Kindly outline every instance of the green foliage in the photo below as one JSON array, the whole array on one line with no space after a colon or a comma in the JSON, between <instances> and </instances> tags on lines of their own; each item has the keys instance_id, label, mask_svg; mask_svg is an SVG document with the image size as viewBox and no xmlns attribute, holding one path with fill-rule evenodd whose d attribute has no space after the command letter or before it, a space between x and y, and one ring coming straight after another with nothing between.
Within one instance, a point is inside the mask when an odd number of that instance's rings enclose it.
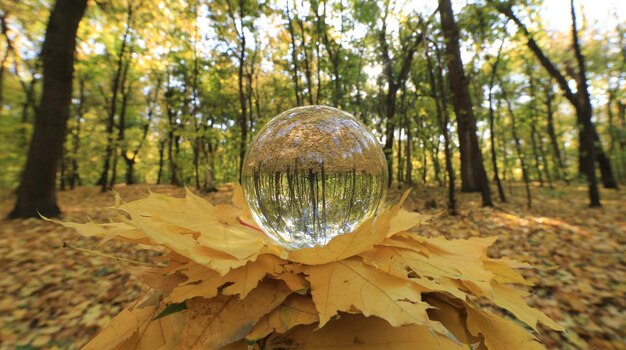
<instances>
[{"instance_id":1,"label":"green foliage","mask_svg":"<svg viewBox=\"0 0 626 350\"><path fill-rule=\"evenodd\" d=\"M395 108L394 174L412 164L414 181L442 182L446 175L438 169L443 162L443 141L438 131L436 103L430 86L425 44L434 69L445 63L444 44L437 13L411 6L408 1L348 1L330 0L304 1L206 0L139 2L116 0L91 4L79 30L74 80L74 92L63 161L58 177L68 183L77 174L82 185L94 185L101 176L105 150L110 142L115 170L108 173L108 183L125 183L131 158L134 181L187 184L208 190L220 183L238 180L242 113L239 96L244 98L246 106L247 143L271 117L296 105L298 93L301 103L337 104L369 125L382 142L389 124L384 115L388 87L382 57L381 32L385 31L392 74L397 77L411 43L418 42L408 77L397 90ZM457 12L463 55L483 149L488 150L488 87L499 46L505 39L493 90L496 110L495 141L500 168L505 179L520 179L519 165L510 133L511 118L503 99L503 89L509 95L526 157L533 157L532 137L546 149L540 154L541 170L563 178L551 149L551 140L547 131L547 94L553 94L554 130L571 179L577 174L578 140L574 113L538 61L527 51L525 38L513 29L490 0L467 3ZM10 35L0 38L0 59L8 53L7 37L13 48L4 64L0 126L0 188L15 188L24 162L41 90L41 74L37 58L51 1L40 1L4 3L1 7ZM617 28L582 27L581 34L597 126L618 178L626 173L625 124L626 73L623 49L625 40L623 19ZM547 34L540 1L523 1L515 8L533 31L532 35L570 79L575 79L575 58L572 52L569 28ZM450 95L449 108L453 148L458 146ZM106 125L114 102L113 132L107 135ZM534 96L529 92L529 71L534 83ZM531 171L532 180L538 179L540 169ZM114 92L116 75L123 77ZM407 146L411 148L411 159L406 159ZM289 33L288 13L294 33ZM294 76L300 82L296 91ZM74 162L79 173L73 175Z\"/></svg>"}]
</instances>

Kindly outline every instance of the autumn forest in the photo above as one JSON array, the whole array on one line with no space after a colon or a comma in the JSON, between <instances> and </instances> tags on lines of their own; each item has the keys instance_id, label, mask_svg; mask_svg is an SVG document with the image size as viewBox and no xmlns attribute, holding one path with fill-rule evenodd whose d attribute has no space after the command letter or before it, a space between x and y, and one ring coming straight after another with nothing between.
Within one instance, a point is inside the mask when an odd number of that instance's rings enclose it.
<instances>
[{"instance_id":1,"label":"autumn forest","mask_svg":"<svg viewBox=\"0 0 626 350\"><path fill-rule=\"evenodd\" d=\"M114 192L132 199L149 190L180 195L185 187L215 202L225 202L238 181L249 142L270 119L293 106L328 105L349 112L371 129L381 145L388 165L388 197L398 199L404 189L413 188L406 205L415 212L435 213L440 219L428 232L454 238L501 235L495 255L511 255L545 267L531 276L538 284L533 304L574 330L568 334L548 333L546 344L553 349L620 348L624 287L624 187L626 174L626 9L619 1L517 0L432 1L390 0L40 0L4 1L0 5L0 209L0 250L0 267L10 272L29 262L8 251L47 247L44 237L28 230L51 232L57 255L66 254L60 243L74 240L68 230L32 218L60 216L84 221L91 217L107 220L101 209L114 204ZM132 298L121 293L98 298L100 305L120 301L113 309L93 311L96 296L83 294L85 312L75 316L76 323L51 333L39 332L52 324L32 325L30 313L0 317L0 348L21 344L31 349L79 347L104 325L96 319L111 317ZM13 310L12 304L24 295L9 286L32 281L0 283L0 311ZM93 276L105 259L72 249L72 260ZM123 270L112 268L102 275L121 290L142 291L137 280L119 280ZM143 261L150 257L116 244L111 250ZM47 292L34 291L27 308L36 311ZM589 239L604 244L601 250L576 244ZM566 266L569 277L560 276L553 266ZM599 293L581 291L580 280ZM34 260L47 262L49 252Z\"/></svg>"}]
</instances>

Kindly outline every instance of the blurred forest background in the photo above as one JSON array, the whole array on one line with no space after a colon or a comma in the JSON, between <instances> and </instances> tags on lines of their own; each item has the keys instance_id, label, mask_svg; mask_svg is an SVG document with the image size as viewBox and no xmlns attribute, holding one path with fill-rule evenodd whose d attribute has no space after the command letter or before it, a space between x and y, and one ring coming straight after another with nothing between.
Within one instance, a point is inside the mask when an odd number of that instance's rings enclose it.
<instances>
[{"instance_id":1,"label":"blurred forest background","mask_svg":"<svg viewBox=\"0 0 626 350\"><path fill-rule=\"evenodd\" d=\"M249 141L267 121L279 113L299 105L327 104L350 112L372 129L383 146L390 170L389 199L395 202L406 188L414 187L404 207L434 215L433 221L417 229L420 235L456 238L499 236L489 255L524 260L539 268L522 272L535 285L526 299L568 329L567 334L540 329L540 337L549 349L624 349L626 322L626 209L623 189L626 166L626 2L619 0L480 0L465 1L355 0L2 0L0 10L0 217L27 218L0 222L0 349L79 349L115 315L148 288L116 262L118 258L154 263L156 255L132 245L79 238L75 231L33 217L63 215L64 220L109 222L115 216L113 187L125 201L144 197L149 190L176 196L184 196L184 185L215 203L228 202Z\"/></svg>"},{"instance_id":2,"label":"blurred forest background","mask_svg":"<svg viewBox=\"0 0 626 350\"><path fill-rule=\"evenodd\" d=\"M551 187L556 183L583 182L589 185L591 206L601 204L597 187L615 188L626 173L626 27L622 5L605 0L588 20L585 7L575 2L509 1L434 2L420 1L323 1L189 0L181 1L67 0L51 1L4 1L1 6L0 87L0 188L15 189L24 181L14 216L34 215L33 206L54 216L53 189L64 190L80 186L100 186L103 192L119 184L147 183L186 185L208 193L221 183L237 181L243 155L252 136L274 115L298 105L328 104L350 112L374 130L384 147L393 184L455 185L465 192L482 191L485 206L506 198L505 187L512 182L526 182L530 205L532 184ZM72 28L48 26L49 46L45 46L48 16L52 24L56 13L57 21L78 24L75 43ZM72 74L56 52L75 52ZM31 141L31 164L26 162Z\"/></svg>"}]
</instances>

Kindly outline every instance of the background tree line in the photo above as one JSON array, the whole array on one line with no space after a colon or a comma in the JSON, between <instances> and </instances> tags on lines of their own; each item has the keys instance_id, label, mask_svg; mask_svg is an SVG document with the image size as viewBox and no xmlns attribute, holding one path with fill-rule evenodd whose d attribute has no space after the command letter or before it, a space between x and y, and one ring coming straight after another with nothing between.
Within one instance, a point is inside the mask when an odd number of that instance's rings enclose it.
<instances>
[{"instance_id":1,"label":"background tree line","mask_svg":"<svg viewBox=\"0 0 626 350\"><path fill-rule=\"evenodd\" d=\"M588 23L574 1L564 2L563 15L569 17L570 29L562 32L547 29L540 0L479 0L461 3L441 0L437 3L386 0L374 1L332 0L236 0L134 1L39 0L28 2L4 2L0 7L0 166L0 187L17 188L18 200L12 216L58 215L54 192L82 185L99 185L103 192L121 183L150 182L192 186L204 192L215 190L217 184L237 180L248 142L264 123L281 111L300 105L327 104L348 111L371 127L382 143L389 167L389 185L432 184L449 187L449 210L455 212L455 183L465 192L482 192L483 205L493 205L492 186L501 201L506 201L505 185L518 180L525 183L528 207L532 202L532 182L550 188L557 182L582 182L589 186L590 206L600 206L599 186L616 189L626 173L626 22L618 13L610 14L614 28Z\"/></svg>"}]
</instances>

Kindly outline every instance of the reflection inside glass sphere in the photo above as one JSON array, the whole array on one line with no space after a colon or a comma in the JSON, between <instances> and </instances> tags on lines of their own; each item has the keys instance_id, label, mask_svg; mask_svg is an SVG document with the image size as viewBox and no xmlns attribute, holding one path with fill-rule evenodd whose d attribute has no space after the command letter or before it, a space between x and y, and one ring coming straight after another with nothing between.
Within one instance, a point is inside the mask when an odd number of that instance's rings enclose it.
<instances>
[{"instance_id":1,"label":"reflection inside glass sphere","mask_svg":"<svg viewBox=\"0 0 626 350\"><path fill-rule=\"evenodd\" d=\"M246 155L242 172L242 178L244 193L256 222L277 241L288 247L297 248L326 244L335 236L353 231L358 225L376 213L386 194L387 165L380 145L372 133L361 123L348 113L327 106L309 106L295 108L282 113L270 121L253 140Z\"/></svg>"}]
</instances>

